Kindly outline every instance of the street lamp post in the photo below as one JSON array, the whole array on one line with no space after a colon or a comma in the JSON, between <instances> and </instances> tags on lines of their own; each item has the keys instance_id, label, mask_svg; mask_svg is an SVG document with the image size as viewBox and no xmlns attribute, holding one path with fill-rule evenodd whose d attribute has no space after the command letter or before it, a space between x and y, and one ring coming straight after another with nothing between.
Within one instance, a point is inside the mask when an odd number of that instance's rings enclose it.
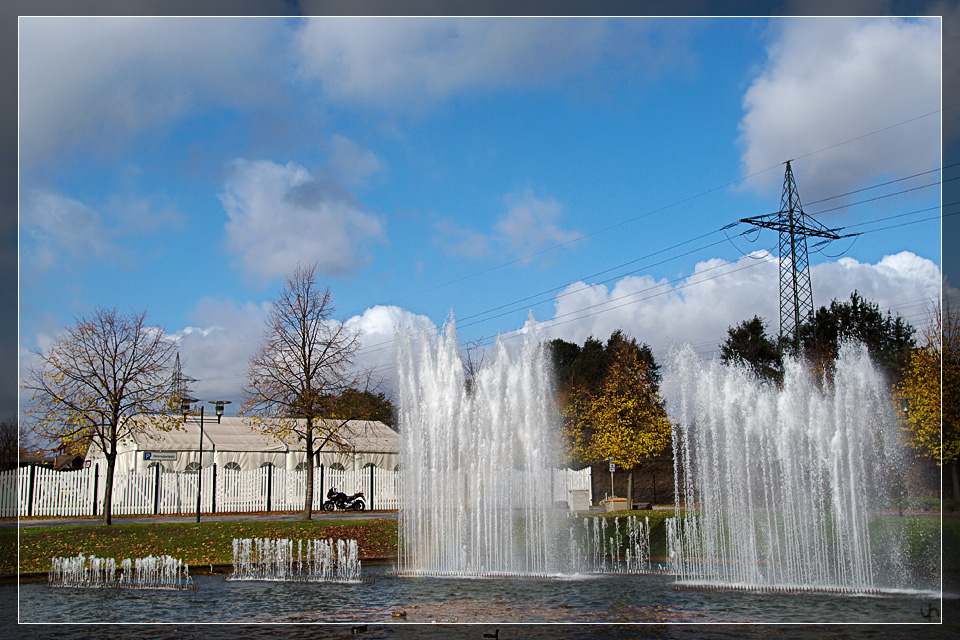
<instances>
[{"instance_id":1,"label":"street lamp post","mask_svg":"<svg viewBox=\"0 0 960 640\"><path fill-rule=\"evenodd\" d=\"M200 408L200 436L198 452L197 485L197 494L196 523L200 522L202 487L202 448L204 429L204 407L201 403ZM219 425L224 409L224 405L230 403L230 401L208 401L212 404L215 404L215 409ZM192 398L184 398L182 401L181 410L184 416L184 422L186 418L190 411L190 402L200 402Z\"/></svg>"}]
</instances>

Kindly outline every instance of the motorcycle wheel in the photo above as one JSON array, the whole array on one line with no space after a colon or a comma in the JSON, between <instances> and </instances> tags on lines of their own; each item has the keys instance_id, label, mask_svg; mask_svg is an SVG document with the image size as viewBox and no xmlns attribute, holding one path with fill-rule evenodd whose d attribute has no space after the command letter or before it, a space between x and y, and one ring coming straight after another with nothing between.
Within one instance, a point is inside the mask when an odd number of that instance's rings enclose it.
<instances>
[{"instance_id":1,"label":"motorcycle wheel","mask_svg":"<svg viewBox=\"0 0 960 640\"><path fill-rule=\"evenodd\" d=\"M365 509L365 505L363 501L362 500L358 500L352 504L351 509L351 510L356 511L364 511Z\"/></svg>"},{"instance_id":2,"label":"motorcycle wheel","mask_svg":"<svg viewBox=\"0 0 960 640\"><path fill-rule=\"evenodd\" d=\"M330 500L324 502L322 506L322 511L331 511L329 512L335 511L336 507L334 501Z\"/></svg>"}]
</instances>

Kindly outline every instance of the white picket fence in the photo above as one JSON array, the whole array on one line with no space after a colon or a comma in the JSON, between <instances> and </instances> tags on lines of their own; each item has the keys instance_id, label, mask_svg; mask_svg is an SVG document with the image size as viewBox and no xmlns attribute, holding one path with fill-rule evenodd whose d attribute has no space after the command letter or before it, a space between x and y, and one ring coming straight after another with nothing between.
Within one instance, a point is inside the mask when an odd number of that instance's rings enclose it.
<instances>
[{"instance_id":1,"label":"white picket fence","mask_svg":"<svg viewBox=\"0 0 960 640\"><path fill-rule=\"evenodd\" d=\"M40 467L32 467L0 473L0 517L79 516L102 515L106 469L96 466L80 470L60 472ZM238 471L207 467L199 475L202 513L301 511L304 503L306 471L288 471L274 466L246 471ZM149 470L114 474L112 512L116 515L184 514L196 513L198 473L194 472L162 472L156 467ZM335 470L318 466L314 472L314 510L319 512L327 491L332 487L349 494L364 491L368 509L395 510L400 508L400 472L372 467L355 470ZM569 489L591 489L590 468L581 470L555 469L552 480L554 501L567 500Z\"/></svg>"}]
</instances>

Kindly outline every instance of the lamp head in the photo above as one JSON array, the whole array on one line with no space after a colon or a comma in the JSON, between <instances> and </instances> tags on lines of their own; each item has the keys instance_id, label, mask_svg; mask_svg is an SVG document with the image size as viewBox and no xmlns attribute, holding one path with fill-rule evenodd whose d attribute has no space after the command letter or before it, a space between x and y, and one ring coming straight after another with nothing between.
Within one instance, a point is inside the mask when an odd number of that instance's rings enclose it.
<instances>
[{"instance_id":1,"label":"lamp head","mask_svg":"<svg viewBox=\"0 0 960 640\"><path fill-rule=\"evenodd\" d=\"M230 401L217 400L219 401L208 401L215 405L215 411L219 422L224 412L224 405L232 403Z\"/></svg>"}]
</instances>

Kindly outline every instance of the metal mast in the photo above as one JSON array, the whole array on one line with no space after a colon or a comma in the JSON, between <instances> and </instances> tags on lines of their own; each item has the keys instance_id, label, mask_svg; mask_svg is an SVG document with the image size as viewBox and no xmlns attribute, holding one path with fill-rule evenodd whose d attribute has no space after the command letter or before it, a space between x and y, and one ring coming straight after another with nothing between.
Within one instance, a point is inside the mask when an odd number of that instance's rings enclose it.
<instances>
[{"instance_id":1,"label":"metal mast","mask_svg":"<svg viewBox=\"0 0 960 640\"><path fill-rule=\"evenodd\" d=\"M179 352L177 352L171 379L170 392L170 396L175 402L180 403L185 399L189 398L190 391L187 385L192 382L197 382L197 380L183 374L180 359Z\"/></svg>"},{"instance_id":2,"label":"metal mast","mask_svg":"<svg viewBox=\"0 0 960 640\"><path fill-rule=\"evenodd\" d=\"M798 329L802 323L813 315L813 303L808 256L807 237L817 237L832 240L850 236L837 234L838 229L829 229L803 212L791 166L791 162L787 160L779 213L747 218L738 221L759 227L773 229L779 232L780 318L780 336L789 338L795 352L799 350L800 338Z\"/></svg>"}]
</instances>

